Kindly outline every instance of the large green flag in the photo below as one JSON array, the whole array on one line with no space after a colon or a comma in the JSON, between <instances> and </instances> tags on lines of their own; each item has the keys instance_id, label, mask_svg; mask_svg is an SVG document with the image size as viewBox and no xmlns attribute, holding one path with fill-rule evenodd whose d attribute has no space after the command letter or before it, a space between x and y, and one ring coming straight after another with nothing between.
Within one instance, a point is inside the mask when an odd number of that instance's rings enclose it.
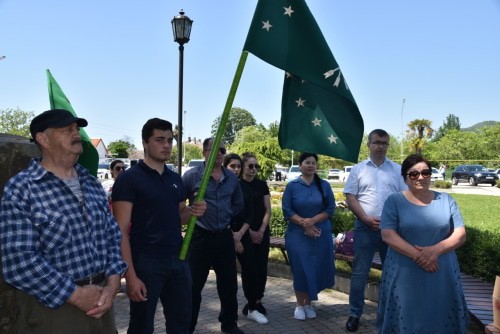
<instances>
[{"instance_id":1,"label":"large green flag","mask_svg":"<svg viewBox=\"0 0 500 334\"><path fill-rule=\"evenodd\" d=\"M343 159L348 161L357 162L364 129L361 115L344 77L315 20L304 0L259 0L254 15L244 47L248 51L274 66L286 71L282 99L282 109L279 133L280 147L326 155Z\"/></svg>"},{"instance_id":2,"label":"large green flag","mask_svg":"<svg viewBox=\"0 0 500 334\"><path fill-rule=\"evenodd\" d=\"M78 160L78 163L89 170L90 174L97 176L97 172L99 159L98 153L91 141L85 130L81 127L80 134L82 139L83 151ZM64 109L70 111L75 116L77 116L71 105L71 103L62 90L48 69L47 70L48 85L50 104L51 109Z\"/></svg>"}]
</instances>

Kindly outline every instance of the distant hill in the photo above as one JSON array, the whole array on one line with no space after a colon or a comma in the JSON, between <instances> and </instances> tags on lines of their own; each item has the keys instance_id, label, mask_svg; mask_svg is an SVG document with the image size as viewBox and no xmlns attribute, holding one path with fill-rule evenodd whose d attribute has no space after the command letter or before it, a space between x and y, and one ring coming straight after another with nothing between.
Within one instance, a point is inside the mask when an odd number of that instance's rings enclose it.
<instances>
[{"instance_id":1,"label":"distant hill","mask_svg":"<svg viewBox=\"0 0 500 334\"><path fill-rule=\"evenodd\" d=\"M500 124L500 122L494 121L484 121L473 125L470 127L466 128L462 128L461 131L472 132L477 130L483 127L496 126L494 125Z\"/></svg>"}]
</instances>

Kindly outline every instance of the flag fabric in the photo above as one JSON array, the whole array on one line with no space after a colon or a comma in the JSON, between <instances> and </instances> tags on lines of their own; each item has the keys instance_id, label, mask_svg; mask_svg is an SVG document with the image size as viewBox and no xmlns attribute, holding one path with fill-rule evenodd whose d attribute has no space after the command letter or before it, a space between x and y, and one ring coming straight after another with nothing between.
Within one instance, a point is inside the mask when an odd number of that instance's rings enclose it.
<instances>
[{"instance_id":1,"label":"flag fabric","mask_svg":"<svg viewBox=\"0 0 500 334\"><path fill-rule=\"evenodd\" d=\"M281 147L306 152L311 152L339 158L353 162L357 162L364 129L363 120L345 79L319 27L304 0L259 0L254 15L245 44L244 49L272 65L285 71L282 101L282 108L279 132L279 142Z\"/></svg>"},{"instance_id":2,"label":"flag fabric","mask_svg":"<svg viewBox=\"0 0 500 334\"><path fill-rule=\"evenodd\" d=\"M88 169L91 175L97 176L99 157L98 153L85 130L81 127L80 132L82 141L83 151L78 160L79 164ZM64 109L70 111L75 116L77 116L72 107L70 102L48 69L46 69L47 74L49 95L51 109Z\"/></svg>"}]
</instances>

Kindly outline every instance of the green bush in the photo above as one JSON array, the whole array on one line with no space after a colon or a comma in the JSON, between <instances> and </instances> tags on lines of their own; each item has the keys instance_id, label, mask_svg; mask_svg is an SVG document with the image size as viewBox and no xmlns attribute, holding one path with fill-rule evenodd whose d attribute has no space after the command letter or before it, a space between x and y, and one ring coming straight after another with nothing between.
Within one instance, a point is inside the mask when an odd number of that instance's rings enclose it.
<instances>
[{"instance_id":1,"label":"green bush","mask_svg":"<svg viewBox=\"0 0 500 334\"><path fill-rule=\"evenodd\" d=\"M464 245L457 249L456 251L461 271L473 276L489 282L494 282L495 278L500 272L500 254L499 250L500 240L500 235L490 232L471 227L466 226L467 239Z\"/></svg>"},{"instance_id":2,"label":"green bush","mask_svg":"<svg viewBox=\"0 0 500 334\"><path fill-rule=\"evenodd\" d=\"M452 187L452 183L448 181L442 180L437 180L434 182L434 186L435 188L450 189Z\"/></svg>"}]
</instances>

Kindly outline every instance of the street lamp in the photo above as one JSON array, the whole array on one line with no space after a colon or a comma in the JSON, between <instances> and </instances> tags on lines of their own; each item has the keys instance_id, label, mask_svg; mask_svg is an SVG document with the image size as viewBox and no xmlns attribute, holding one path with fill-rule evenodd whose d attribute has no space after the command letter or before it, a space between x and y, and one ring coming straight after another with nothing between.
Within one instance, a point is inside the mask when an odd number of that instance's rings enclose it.
<instances>
[{"instance_id":1,"label":"street lamp","mask_svg":"<svg viewBox=\"0 0 500 334\"><path fill-rule=\"evenodd\" d=\"M6 58L5 56L0 56L0 60L2 60Z\"/></svg>"},{"instance_id":2,"label":"street lamp","mask_svg":"<svg viewBox=\"0 0 500 334\"><path fill-rule=\"evenodd\" d=\"M183 58L184 44L188 42L190 38L191 29L193 21L188 17L184 15L182 8L178 15L173 18L171 22L172 25L174 41L179 44L179 84L178 107L178 138L177 142L178 146L178 172L181 176L182 172L182 121L183 99Z\"/></svg>"}]
</instances>

